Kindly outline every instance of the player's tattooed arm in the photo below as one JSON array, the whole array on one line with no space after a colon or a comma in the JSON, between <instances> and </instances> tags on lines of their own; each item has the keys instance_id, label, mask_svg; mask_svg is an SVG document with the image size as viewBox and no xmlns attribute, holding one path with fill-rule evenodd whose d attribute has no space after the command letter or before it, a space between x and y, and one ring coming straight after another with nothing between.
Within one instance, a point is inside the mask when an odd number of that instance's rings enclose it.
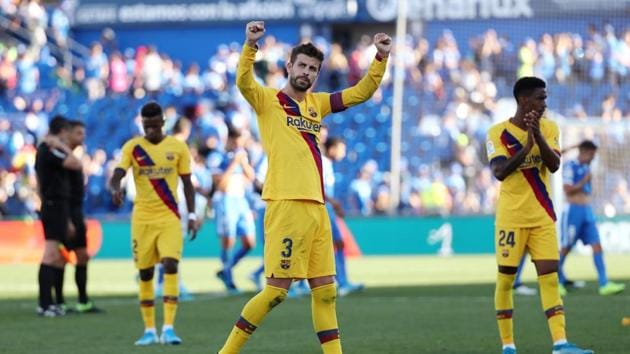
<instances>
[{"instance_id":1,"label":"player's tattooed arm","mask_svg":"<svg viewBox=\"0 0 630 354\"><path fill-rule=\"evenodd\" d=\"M490 166L494 176L500 181L502 181L518 169L527 156L536 142L532 129L528 130L528 136L526 145L510 158L502 159L496 159L492 160Z\"/></svg>"}]
</instances>

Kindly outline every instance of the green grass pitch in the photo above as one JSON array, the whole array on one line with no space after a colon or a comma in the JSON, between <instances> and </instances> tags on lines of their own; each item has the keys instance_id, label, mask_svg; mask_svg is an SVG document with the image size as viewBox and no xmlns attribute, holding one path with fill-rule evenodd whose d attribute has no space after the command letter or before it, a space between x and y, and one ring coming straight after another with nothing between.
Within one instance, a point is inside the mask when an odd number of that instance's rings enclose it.
<instances>
[{"instance_id":1,"label":"green grass pitch","mask_svg":"<svg viewBox=\"0 0 630 354\"><path fill-rule=\"evenodd\" d=\"M345 353L378 354L428 353L478 354L499 353L500 348L493 307L495 268L493 256L455 256L451 257L366 257L349 261L350 274L353 280L365 282L368 288L363 292L338 299L337 309ZM214 273L219 267L217 260L190 259L182 261L182 273L187 286L196 293L195 301L180 303L175 329L185 342L179 347L156 346L136 349L132 343L143 332L135 292L134 269L130 261L94 261L89 272L89 289L98 305L106 309L107 313L100 315L71 315L61 318L40 318L34 315L37 265L0 265L0 353L144 353L216 353L252 292L234 297L225 297ZM565 299L569 339L603 354L630 354L630 329L619 324L623 315L630 316L630 288L626 293L611 297L600 297L596 292L595 274L590 257L572 255L567 262L567 270L571 278L588 280L587 288L572 292ZM312 329L309 298L288 300L272 312L244 348L243 353L321 353ZM528 297L516 296L515 301L515 334L519 353L549 353L551 345L546 323L538 296ZM611 278L627 283L630 278L629 256L608 255L606 260ZM257 260L248 260L239 266L234 278L247 291L253 290L245 277L258 265ZM71 305L76 301L73 270L69 266L66 276L66 298ZM533 266L528 265L523 279L532 286L535 279ZM161 316L161 302L156 302L158 328Z\"/></svg>"}]
</instances>

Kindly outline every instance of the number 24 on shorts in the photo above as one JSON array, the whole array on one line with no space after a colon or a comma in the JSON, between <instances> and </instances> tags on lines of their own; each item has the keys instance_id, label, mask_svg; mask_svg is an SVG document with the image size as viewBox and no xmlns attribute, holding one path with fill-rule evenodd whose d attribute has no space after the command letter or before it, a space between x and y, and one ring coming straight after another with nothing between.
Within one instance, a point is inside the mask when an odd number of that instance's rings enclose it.
<instances>
[{"instance_id":1,"label":"number 24 on shorts","mask_svg":"<svg viewBox=\"0 0 630 354\"><path fill-rule=\"evenodd\" d=\"M507 245L511 246L513 248L515 245L515 235L514 231L510 231L500 230L499 232L499 236L498 245L504 247Z\"/></svg>"}]
</instances>

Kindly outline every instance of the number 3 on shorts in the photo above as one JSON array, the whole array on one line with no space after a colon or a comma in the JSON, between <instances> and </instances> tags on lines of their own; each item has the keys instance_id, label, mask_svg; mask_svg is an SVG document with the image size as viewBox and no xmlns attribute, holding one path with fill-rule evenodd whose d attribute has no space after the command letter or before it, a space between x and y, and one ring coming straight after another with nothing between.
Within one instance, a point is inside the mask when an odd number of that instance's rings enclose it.
<instances>
[{"instance_id":1,"label":"number 3 on shorts","mask_svg":"<svg viewBox=\"0 0 630 354\"><path fill-rule=\"evenodd\" d=\"M284 238L282 241L283 245L284 243L285 250L282 251L281 254L282 257L287 258L291 257L292 253L292 251L293 241L289 238Z\"/></svg>"},{"instance_id":2,"label":"number 3 on shorts","mask_svg":"<svg viewBox=\"0 0 630 354\"><path fill-rule=\"evenodd\" d=\"M499 240L498 242L499 246L505 247L507 245L511 246L513 248L515 245L515 235L514 231L511 231L507 232L504 230L500 230L499 233Z\"/></svg>"}]
</instances>

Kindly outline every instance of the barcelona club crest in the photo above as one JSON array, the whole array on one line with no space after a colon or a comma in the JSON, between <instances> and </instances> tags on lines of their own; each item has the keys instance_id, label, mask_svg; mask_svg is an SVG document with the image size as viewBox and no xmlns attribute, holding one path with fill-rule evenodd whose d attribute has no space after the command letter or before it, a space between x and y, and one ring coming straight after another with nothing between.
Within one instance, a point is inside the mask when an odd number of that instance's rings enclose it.
<instances>
[{"instance_id":1,"label":"barcelona club crest","mask_svg":"<svg viewBox=\"0 0 630 354\"><path fill-rule=\"evenodd\" d=\"M170 161L174 160L175 157L173 152L167 152L166 155L166 159Z\"/></svg>"},{"instance_id":2,"label":"barcelona club crest","mask_svg":"<svg viewBox=\"0 0 630 354\"><path fill-rule=\"evenodd\" d=\"M290 260L288 259L284 259L280 261L280 267L285 270L290 268Z\"/></svg>"},{"instance_id":3,"label":"barcelona club crest","mask_svg":"<svg viewBox=\"0 0 630 354\"><path fill-rule=\"evenodd\" d=\"M308 107L308 111L309 115L313 118L316 118L317 117L317 113L314 109L313 107Z\"/></svg>"}]
</instances>

